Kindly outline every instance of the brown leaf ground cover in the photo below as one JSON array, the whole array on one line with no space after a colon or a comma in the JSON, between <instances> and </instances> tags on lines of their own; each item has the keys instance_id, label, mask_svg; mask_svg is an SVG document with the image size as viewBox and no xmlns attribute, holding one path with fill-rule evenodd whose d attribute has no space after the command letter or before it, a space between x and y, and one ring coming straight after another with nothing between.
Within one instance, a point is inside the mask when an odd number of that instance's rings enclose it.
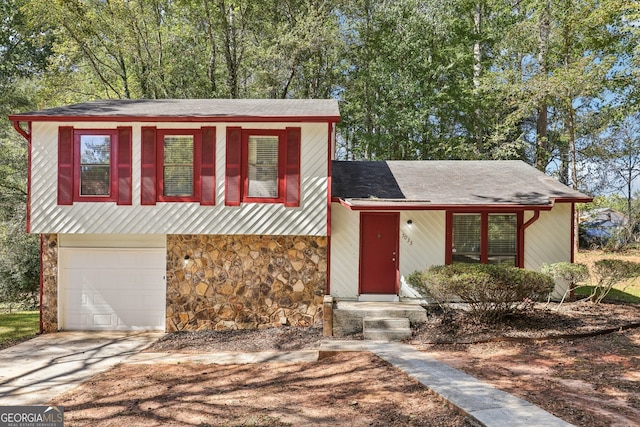
<instances>
[{"instance_id":1,"label":"brown leaf ground cover","mask_svg":"<svg viewBox=\"0 0 640 427\"><path fill-rule=\"evenodd\" d=\"M561 304L539 304L535 310L512 317L497 325L490 325L468 321L459 311L446 318L435 316L415 331L412 343L433 357L502 389L537 405L570 423L580 426L640 426L640 306L633 304L608 303L594 304L583 300Z\"/></svg>"},{"instance_id":2,"label":"brown leaf ground cover","mask_svg":"<svg viewBox=\"0 0 640 427\"><path fill-rule=\"evenodd\" d=\"M65 419L70 426L165 425L284 426L290 425L401 426L466 426L470 422L423 387L377 357L367 353L343 353L314 363L241 365L229 366L187 364L122 365L55 399L52 403L65 406ZM416 329L410 343L434 357L533 403L569 422L581 426L634 426L640 419L640 329L626 326L640 323L640 307L633 304L595 304L579 301L561 305L539 305L537 309L495 325L475 324L459 312L446 316L432 311L427 323ZM249 331L170 333L147 351L194 353L204 352L317 349L322 339L320 329L282 328ZM613 329L617 331L590 337L571 336Z\"/></svg>"},{"instance_id":3,"label":"brown leaf ground cover","mask_svg":"<svg viewBox=\"0 0 640 427\"><path fill-rule=\"evenodd\" d=\"M374 355L365 353L344 353L312 363L298 364L218 365L191 364L171 365L121 365L58 397L52 403L65 407L65 425L74 426L315 426L469 426L468 421L415 381L403 375Z\"/></svg>"}]
</instances>

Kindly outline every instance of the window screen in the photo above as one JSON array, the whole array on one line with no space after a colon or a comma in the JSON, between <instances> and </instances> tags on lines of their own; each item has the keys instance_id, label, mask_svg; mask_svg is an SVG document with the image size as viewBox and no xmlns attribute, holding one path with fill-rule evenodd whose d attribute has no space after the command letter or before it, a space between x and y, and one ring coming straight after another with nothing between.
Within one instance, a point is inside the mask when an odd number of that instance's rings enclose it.
<instances>
[{"instance_id":1,"label":"window screen","mask_svg":"<svg viewBox=\"0 0 640 427\"><path fill-rule=\"evenodd\" d=\"M189 197L193 195L194 148L193 150L194 137L191 135L166 135L164 139L163 178L163 195L170 197Z\"/></svg>"},{"instance_id":2,"label":"window screen","mask_svg":"<svg viewBox=\"0 0 640 427\"><path fill-rule=\"evenodd\" d=\"M490 214L488 217L488 262L494 264L503 264L516 265L517 220L516 215L512 214Z\"/></svg>"},{"instance_id":3,"label":"window screen","mask_svg":"<svg viewBox=\"0 0 640 427\"><path fill-rule=\"evenodd\" d=\"M80 196L110 196L110 172L111 150L111 137L108 135L80 135Z\"/></svg>"},{"instance_id":4,"label":"window screen","mask_svg":"<svg viewBox=\"0 0 640 427\"><path fill-rule=\"evenodd\" d=\"M452 262L477 263L481 262L481 215L477 214L453 214L453 235Z\"/></svg>"},{"instance_id":5,"label":"window screen","mask_svg":"<svg viewBox=\"0 0 640 427\"><path fill-rule=\"evenodd\" d=\"M265 198L274 198L278 197L278 152L279 138L276 136L249 136L248 145L248 186L247 193L248 197Z\"/></svg>"}]
</instances>

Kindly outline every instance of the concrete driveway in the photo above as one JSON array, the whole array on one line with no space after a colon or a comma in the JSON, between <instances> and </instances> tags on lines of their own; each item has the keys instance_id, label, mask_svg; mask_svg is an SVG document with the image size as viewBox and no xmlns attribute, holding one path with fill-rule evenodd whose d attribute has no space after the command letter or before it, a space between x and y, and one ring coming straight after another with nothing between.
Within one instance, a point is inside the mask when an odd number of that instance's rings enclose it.
<instances>
[{"instance_id":1,"label":"concrete driveway","mask_svg":"<svg viewBox=\"0 0 640 427\"><path fill-rule=\"evenodd\" d=\"M35 405L44 405L55 396L78 385L91 377L112 367L144 349L165 334L161 332L62 332L42 335L30 340L0 351L0 406Z\"/></svg>"}]
</instances>

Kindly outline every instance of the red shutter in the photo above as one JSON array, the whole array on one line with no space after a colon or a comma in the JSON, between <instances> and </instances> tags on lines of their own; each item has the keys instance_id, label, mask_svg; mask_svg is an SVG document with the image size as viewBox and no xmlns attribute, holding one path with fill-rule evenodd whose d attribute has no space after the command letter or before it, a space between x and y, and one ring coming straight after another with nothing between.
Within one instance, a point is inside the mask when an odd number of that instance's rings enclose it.
<instances>
[{"instance_id":1,"label":"red shutter","mask_svg":"<svg viewBox=\"0 0 640 427\"><path fill-rule=\"evenodd\" d=\"M230 206L239 206L241 201L241 182L242 178L241 167L241 157L242 131L240 127L227 127L226 156L226 166L225 189L225 205Z\"/></svg>"},{"instance_id":2,"label":"red shutter","mask_svg":"<svg viewBox=\"0 0 640 427\"><path fill-rule=\"evenodd\" d=\"M141 161L141 205L156 205L156 127L142 127L142 134Z\"/></svg>"},{"instance_id":3,"label":"red shutter","mask_svg":"<svg viewBox=\"0 0 640 427\"><path fill-rule=\"evenodd\" d=\"M215 194L216 190L215 173L215 157L216 135L216 127L202 127L202 142L201 165L201 192L200 201L201 205L215 205Z\"/></svg>"},{"instance_id":4,"label":"red shutter","mask_svg":"<svg viewBox=\"0 0 640 427\"><path fill-rule=\"evenodd\" d=\"M300 178L301 134L301 129L298 127L294 128L286 128L286 143L285 176L285 199L284 204L288 207L296 207L300 205Z\"/></svg>"},{"instance_id":5,"label":"red shutter","mask_svg":"<svg viewBox=\"0 0 640 427\"><path fill-rule=\"evenodd\" d=\"M132 127L118 127L117 162L117 204L122 205L132 205Z\"/></svg>"},{"instance_id":6,"label":"red shutter","mask_svg":"<svg viewBox=\"0 0 640 427\"><path fill-rule=\"evenodd\" d=\"M58 184L57 188L59 205L73 205L73 193L74 173L73 160L74 132L73 127L59 126L58 147Z\"/></svg>"}]
</instances>

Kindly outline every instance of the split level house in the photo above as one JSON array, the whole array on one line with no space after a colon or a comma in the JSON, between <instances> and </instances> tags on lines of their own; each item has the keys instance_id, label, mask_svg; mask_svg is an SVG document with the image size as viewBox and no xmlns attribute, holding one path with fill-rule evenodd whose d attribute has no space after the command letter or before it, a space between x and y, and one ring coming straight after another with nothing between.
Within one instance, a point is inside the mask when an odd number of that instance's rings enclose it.
<instances>
[{"instance_id":1,"label":"split level house","mask_svg":"<svg viewBox=\"0 0 640 427\"><path fill-rule=\"evenodd\" d=\"M427 266L461 262L502 263L538 270L544 262L572 261L574 203L591 200L520 161L400 161L370 162L334 161L336 126L340 118L336 100L209 100L104 100L11 115L10 120L28 143L28 232L41 235L41 327L44 332L60 330L183 330L253 328L286 324L304 326L321 323L323 299L395 301L415 296L404 277Z\"/></svg>"}]
</instances>

